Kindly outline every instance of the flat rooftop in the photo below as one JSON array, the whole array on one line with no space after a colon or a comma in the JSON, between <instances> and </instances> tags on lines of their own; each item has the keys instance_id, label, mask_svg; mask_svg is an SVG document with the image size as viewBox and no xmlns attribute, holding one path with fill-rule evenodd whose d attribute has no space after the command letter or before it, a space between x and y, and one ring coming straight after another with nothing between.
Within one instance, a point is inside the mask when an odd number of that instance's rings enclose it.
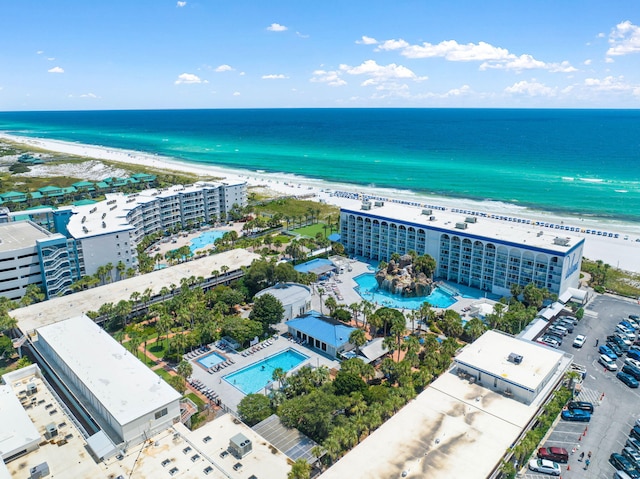
<instances>
[{"instance_id":1,"label":"flat rooftop","mask_svg":"<svg viewBox=\"0 0 640 479\"><path fill-rule=\"evenodd\" d=\"M128 300L133 292L143 293L148 289L152 292L152 296L160 293L162 287L169 287L173 284L179 286L182 278L197 277L210 277L213 270L221 271L221 267L225 265L229 267L229 271L233 271L249 265L260 256L243 249L235 249L229 251L204 257L152 272L65 296L55 298L11 311L10 315L18 321L18 327L25 333L29 333L42 326L60 321L92 311L97 311L101 305L109 302L116 304L121 300Z\"/></svg>"},{"instance_id":2,"label":"flat rooftop","mask_svg":"<svg viewBox=\"0 0 640 479\"><path fill-rule=\"evenodd\" d=\"M291 304L310 298L311 294L309 287L300 284L292 283L281 283L263 290L256 294L257 297L265 294L269 294L276 298L284 305Z\"/></svg>"},{"instance_id":3,"label":"flat rooftop","mask_svg":"<svg viewBox=\"0 0 640 479\"><path fill-rule=\"evenodd\" d=\"M120 193L108 193L105 200L94 204L77 206L72 209L74 215L70 218L67 228L71 235L77 239L103 234L111 233L133 229L127 219L127 215L130 211L143 204L152 202L158 199L196 192L206 189L213 189L226 186L236 186L243 183L228 184L207 182L198 182L193 185L175 185L162 189L150 189L127 195Z\"/></svg>"},{"instance_id":4,"label":"flat rooftop","mask_svg":"<svg viewBox=\"0 0 640 479\"><path fill-rule=\"evenodd\" d=\"M23 406L22 401L30 403L31 398L26 395L26 384L20 384L19 390L20 400L11 385L0 385L0 422L2 425L0 432L0 458L11 452L16 452L25 446L34 442L39 442L41 436L38 430L34 425Z\"/></svg>"},{"instance_id":5,"label":"flat rooftop","mask_svg":"<svg viewBox=\"0 0 640 479\"><path fill-rule=\"evenodd\" d=\"M536 412L540 404L528 406L461 379L450 372L446 372L424 391L325 472L320 479L342 479L353 476L354 471L358 472L357 476L372 479L399 478L405 470L408 478L422 478L439 479L488 477L506 452Z\"/></svg>"},{"instance_id":6,"label":"flat rooftop","mask_svg":"<svg viewBox=\"0 0 640 479\"><path fill-rule=\"evenodd\" d=\"M438 230L452 234L470 236L522 246L527 246L556 253L565 253L571 250L577 245L584 242L584 238L574 235L564 230L553 230L535 225L533 220L522 220L526 222L495 221L490 213L480 213L476 215L454 212L450 210L439 210L433 209L430 215L422 214L426 208L393 202L384 202L383 206L374 206L375 202L371 202L371 210L361 210L362 200L340 198L337 202L342 209L348 212L386 219L411 223L419 227ZM463 223L467 225L466 229L455 228L457 223ZM560 238L566 241L565 245L556 244L556 238ZM476 223L466 223L465 218L474 218Z\"/></svg>"},{"instance_id":7,"label":"flat rooftop","mask_svg":"<svg viewBox=\"0 0 640 479\"><path fill-rule=\"evenodd\" d=\"M34 382L38 390L34 396L29 396L24 407L33 425L44 437L39 448L6 464L11 478L29 479L29 468L45 462L49 465L51 476L78 479L115 478L121 476L132 479L166 478L179 479L245 479L253 474L260 479L284 479L291 468L285 455L268 443L244 424L235 422L232 416L226 414L192 432L180 423L159 433L142 443L124 451L122 458L114 457L98 463L89 455L84 437L41 379L37 365L29 366L29 374L9 385L16 397L21 395L27 383ZM253 450L248 456L239 460L230 455L220 459L219 453L226 449L230 438L240 432L253 442ZM45 427L54 422L58 427L59 435L51 441L44 440ZM236 471L232 468L239 461L243 466ZM206 442L202 441L207 436L212 438Z\"/></svg>"},{"instance_id":8,"label":"flat rooftop","mask_svg":"<svg viewBox=\"0 0 640 479\"><path fill-rule=\"evenodd\" d=\"M0 224L0 252L11 251L17 249L25 248L30 246L35 248L37 240L50 238L52 234L37 226L33 223L28 221L13 222Z\"/></svg>"},{"instance_id":9,"label":"flat rooftop","mask_svg":"<svg viewBox=\"0 0 640 479\"><path fill-rule=\"evenodd\" d=\"M161 408L174 401L178 401L181 395L89 318L82 315L37 329L38 337L50 345L60 358L115 419L122 425L126 424L148 413Z\"/></svg>"},{"instance_id":10,"label":"flat rooftop","mask_svg":"<svg viewBox=\"0 0 640 479\"><path fill-rule=\"evenodd\" d=\"M504 379L518 385L534 391L538 388L542 380L547 377L550 372L555 370L563 359L563 353L532 342L516 338L494 331L487 331L482 336L472 343L467 345L455 358L454 362L468 365L474 368ZM507 360L511 352L522 356L522 361L519 365Z\"/></svg>"}]
</instances>

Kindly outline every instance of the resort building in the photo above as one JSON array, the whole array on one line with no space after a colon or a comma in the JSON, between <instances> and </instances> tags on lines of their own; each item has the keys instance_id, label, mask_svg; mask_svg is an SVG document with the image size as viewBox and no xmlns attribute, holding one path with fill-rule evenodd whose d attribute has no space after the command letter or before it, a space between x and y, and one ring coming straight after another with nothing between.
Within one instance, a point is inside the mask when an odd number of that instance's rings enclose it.
<instances>
[{"instance_id":1,"label":"resort building","mask_svg":"<svg viewBox=\"0 0 640 479\"><path fill-rule=\"evenodd\" d=\"M92 417L115 445L124 444L129 445L136 444L169 427L180 419L180 394L130 353L86 315L82 315L37 329L38 340L33 343L36 349L69 390L79 399Z\"/></svg>"},{"instance_id":2,"label":"resort building","mask_svg":"<svg viewBox=\"0 0 640 479\"><path fill-rule=\"evenodd\" d=\"M339 321L321 314L315 311L312 311L297 318L286 322L289 334L301 341L309 347L320 351L326 354L332 358L336 358L340 353L353 349L353 345L349 341L349 336L356 328L350 327Z\"/></svg>"},{"instance_id":3,"label":"resort building","mask_svg":"<svg viewBox=\"0 0 640 479\"><path fill-rule=\"evenodd\" d=\"M535 423L534 419L571 365L573 356L495 332L487 332L474 343L466 346L458 357L465 359L464 365L457 363L364 440L321 475L321 479L340 479L353 476L353 471L358 471L358 478L383 479L399 477L440 479L461 478L494 478L500 475L499 470L504 456L523 433ZM504 383L494 386L494 376L505 373L511 382L509 394ZM508 360L510 352L522 353L522 360L520 364ZM520 385L524 395L530 388L536 391L520 399ZM458 374L458 368L470 371L470 375ZM479 381L477 374L481 371L486 371Z\"/></svg>"},{"instance_id":4,"label":"resort building","mask_svg":"<svg viewBox=\"0 0 640 479\"><path fill-rule=\"evenodd\" d=\"M52 296L69 286L72 282L77 266L73 258L73 245L64 235L51 233L30 221L17 221L8 223L0 223L0 296L4 296L11 300L18 300L23 297L28 286L33 284L49 291Z\"/></svg>"},{"instance_id":5,"label":"resort building","mask_svg":"<svg viewBox=\"0 0 640 479\"><path fill-rule=\"evenodd\" d=\"M311 310L311 301L312 293L310 287L305 285L294 283L280 283L259 292L254 297L259 297L265 294L269 294L279 300L284 309L283 321L288 321L304 314Z\"/></svg>"},{"instance_id":6,"label":"resort building","mask_svg":"<svg viewBox=\"0 0 640 479\"><path fill-rule=\"evenodd\" d=\"M486 215L474 212L459 213L379 201L371 202L354 199L347 202L354 207L342 207L340 215L341 240L348 254L387 262L393 253L405 254L414 249L419 255L428 254L436 260L437 266L435 277L480 289L501 296L510 295L511 284L524 286L531 283L561 296L568 288L578 286L584 239L562 231L544 230L528 220L516 219L512 222L500 223L487 219Z\"/></svg>"},{"instance_id":7,"label":"resort building","mask_svg":"<svg viewBox=\"0 0 640 479\"><path fill-rule=\"evenodd\" d=\"M222 183L199 182L188 186L177 185L162 190L150 189L133 194L108 193L102 202L59 208L41 208L19 212L0 211L0 269L0 295L19 300L24 294L27 285L34 283L42 286L48 298L68 293L70 285L82 276L95 274L99 267L111 263L114 267L121 262L127 268L136 268L138 264L136 247L143 237L153 233L225 220L230 211L247 205L246 183ZM54 234L35 224L41 220L58 232Z\"/></svg>"}]
</instances>

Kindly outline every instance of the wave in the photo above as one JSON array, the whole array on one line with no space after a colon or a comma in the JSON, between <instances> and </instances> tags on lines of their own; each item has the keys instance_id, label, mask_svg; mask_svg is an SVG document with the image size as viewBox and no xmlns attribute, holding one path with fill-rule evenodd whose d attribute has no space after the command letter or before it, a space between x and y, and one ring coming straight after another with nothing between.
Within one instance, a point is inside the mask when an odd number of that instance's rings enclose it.
<instances>
[{"instance_id":1,"label":"wave","mask_svg":"<svg viewBox=\"0 0 640 479\"><path fill-rule=\"evenodd\" d=\"M579 178L580 181L592 183L600 183L604 182L604 180L599 178Z\"/></svg>"},{"instance_id":2,"label":"wave","mask_svg":"<svg viewBox=\"0 0 640 479\"><path fill-rule=\"evenodd\" d=\"M564 177L563 175L562 180L569 181L573 181L576 179L573 177Z\"/></svg>"}]
</instances>

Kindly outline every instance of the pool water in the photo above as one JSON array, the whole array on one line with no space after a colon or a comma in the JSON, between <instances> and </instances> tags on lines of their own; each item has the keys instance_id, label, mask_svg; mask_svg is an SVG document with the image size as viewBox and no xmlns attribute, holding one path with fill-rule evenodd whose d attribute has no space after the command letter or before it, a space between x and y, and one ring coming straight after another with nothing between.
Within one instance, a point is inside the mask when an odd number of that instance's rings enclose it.
<instances>
[{"instance_id":1,"label":"pool water","mask_svg":"<svg viewBox=\"0 0 640 479\"><path fill-rule=\"evenodd\" d=\"M442 308L447 308L454 304L456 300L453 296L442 289L438 287L428 296L422 297L404 297L390 293L390 292L378 289L378 285L374 274L369 273L365 273L353 278L357 284L356 291L362 298L380 305L400 309L419 309L425 301L429 302L433 307Z\"/></svg>"},{"instance_id":2,"label":"pool water","mask_svg":"<svg viewBox=\"0 0 640 479\"><path fill-rule=\"evenodd\" d=\"M195 238L190 241L190 248L192 255L197 250L205 248L214 244L215 240L222 237L226 231L221 231L213 230L204 232Z\"/></svg>"},{"instance_id":3,"label":"pool water","mask_svg":"<svg viewBox=\"0 0 640 479\"><path fill-rule=\"evenodd\" d=\"M252 394L259 391L273 381L273 370L280 368L287 372L291 370L309 358L309 357L292 349L288 349L254 363L244 368L223 377L227 382L235 387L245 394Z\"/></svg>"},{"instance_id":4,"label":"pool water","mask_svg":"<svg viewBox=\"0 0 640 479\"><path fill-rule=\"evenodd\" d=\"M207 369L226 360L227 359L223 357L214 352L207 355L197 359L197 362Z\"/></svg>"}]
</instances>

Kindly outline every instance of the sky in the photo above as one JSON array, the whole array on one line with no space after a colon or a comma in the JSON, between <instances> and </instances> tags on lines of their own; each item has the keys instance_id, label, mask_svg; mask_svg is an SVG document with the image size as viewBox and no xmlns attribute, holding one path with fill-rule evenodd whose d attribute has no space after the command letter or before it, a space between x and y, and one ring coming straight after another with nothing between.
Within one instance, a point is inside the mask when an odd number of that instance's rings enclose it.
<instances>
[{"instance_id":1,"label":"sky","mask_svg":"<svg viewBox=\"0 0 640 479\"><path fill-rule=\"evenodd\" d=\"M640 108L640 4L635 0L485 0L481 2L468 0L179 0L21 0L3 3L0 19L0 111L203 108L435 107L468 108Z\"/></svg>"}]
</instances>

